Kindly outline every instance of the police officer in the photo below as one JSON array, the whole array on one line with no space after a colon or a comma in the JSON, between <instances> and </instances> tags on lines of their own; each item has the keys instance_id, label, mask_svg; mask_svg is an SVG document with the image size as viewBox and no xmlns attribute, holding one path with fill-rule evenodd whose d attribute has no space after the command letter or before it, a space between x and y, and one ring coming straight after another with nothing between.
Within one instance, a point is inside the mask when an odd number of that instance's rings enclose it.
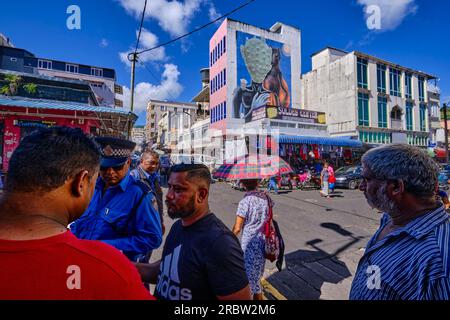
<instances>
[{"instance_id":1,"label":"police officer","mask_svg":"<svg viewBox=\"0 0 450 320\"><path fill-rule=\"evenodd\" d=\"M163 201L163 192L160 185L160 176L158 172L160 161L158 153L153 150L146 150L142 153L139 166L135 169L131 171L131 175L136 179L147 185L151 189L156 200L157 209L159 213L162 226L162 233L165 234L165 227L163 219L164 214Z\"/></svg>"},{"instance_id":2,"label":"police officer","mask_svg":"<svg viewBox=\"0 0 450 320\"><path fill-rule=\"evenodd\" d=\"M133 261L139 261L150 251L159 247L162 241L161 221L158 212L153 205L154 197L149 187L133 178L130 174L131 153L135 146L133 142L127 140L109 137L100 137L96 139L101 148L100 176L97 181L93 197L89 206L83 216L71 225L71 231L80 239L100 240L115 247Z\"/></svg>"}]
</instances>

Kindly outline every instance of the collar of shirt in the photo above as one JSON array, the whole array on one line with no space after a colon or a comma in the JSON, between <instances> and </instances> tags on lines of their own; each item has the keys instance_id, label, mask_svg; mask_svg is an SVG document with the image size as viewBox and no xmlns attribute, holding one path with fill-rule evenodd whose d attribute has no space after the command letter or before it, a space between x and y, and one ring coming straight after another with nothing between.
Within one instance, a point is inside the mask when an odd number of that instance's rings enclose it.
<instances>
[{"instance_id":1,"label":"collar of shirt","mask_svg":"<svg viewBox=\"0 0 450 320\"><path fill-rule=\"evenodd\" d=\"M140 166L139 165L139 170L144 174L147 179L150 179L150 174L149 174Z\"/></svg>"},{"instance_id":2,"label":"collar of shirt","mask_svg":"<svg viewBox=\"0 0 450 320\"><path fill-rule=\"evenodd\" d=\"M402 233L406 233L412 237L416 239L420 239L428 234L439 225L449 218L449 217L445 210L444 206L439 206L438 208L425 214L424 214L410 222L405 226L398 229L387 235L383 240L377 241L379 234L390 221L392 219L385 213L382 219L381 226L373 237L370 241L367 247L367 253L371 251L385 243L388 238L396 237Z\"/></svg>"},{"instance_id":3,"label":"collar of shirt","mask_svg":"<svg viewBox=\"0 0 450 320\"><path fill-rule=\"evenodd\" d=\"M124 193L131 180L130 170L129 170L126 175L120 182L118 185L110 187L109 189L114 188L120 188ZM105 183L101 177L99 177L96 184L96 187L102 190L104 189Z\"/></svg>"}]
</instances>

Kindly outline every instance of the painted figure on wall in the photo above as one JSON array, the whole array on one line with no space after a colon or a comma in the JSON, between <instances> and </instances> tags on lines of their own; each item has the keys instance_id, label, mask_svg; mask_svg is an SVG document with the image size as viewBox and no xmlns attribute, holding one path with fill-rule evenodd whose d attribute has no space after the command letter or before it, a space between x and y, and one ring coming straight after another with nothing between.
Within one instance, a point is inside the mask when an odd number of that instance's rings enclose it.
<instances>
[{"instance_id":1,"label":"painted figure on wall","mask_svg":"<svg viewBox=\"0 0 450 320\"><path fill-rule=\"evenodd\" d=\"M241 58L244 62L246 71L250 78L251 83L249 85L246 78L241 76L247 76L242 68L238 70L238 75L240 84L235 90L233 94L233 117L243 119L247 122L251 120L253 110L263 106L269 105L286 107L290 107L290 93L289 86L284 78L281 63L282 54L281 49L276 47L283 44L272 41L273 45L269 46L265 40L254 37L246 40L240 47ZM282 51L286 54L288 50L284 46Z\"/></svg>"},{"instance_id":2,"label":"painted figure on wall","mask_svg":"<svg viewBox=\"0 0 450 320\"><path fill-rule=\"evenodd\" d=\"M280 62L281 56L280 49L272 48L272 67L270 71L267 75L263 83L263 87L270 92L269 105L275 106L290 107L290 94L288 85L283 76L280 66Z\"/></svg>"}]
</instances>

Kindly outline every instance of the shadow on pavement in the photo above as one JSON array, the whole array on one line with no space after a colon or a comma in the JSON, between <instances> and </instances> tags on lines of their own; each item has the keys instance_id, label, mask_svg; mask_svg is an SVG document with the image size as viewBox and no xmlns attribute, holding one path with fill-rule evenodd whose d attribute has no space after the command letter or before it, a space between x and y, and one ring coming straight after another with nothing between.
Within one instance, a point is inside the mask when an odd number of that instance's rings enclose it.
<instances>
[{"instance_id":1,"label":"shadow on pavement","mask_svg":"<svg viewBox=\"0 0 450 320\"><path fill-rule=\"evenodd\" d=\"M312 239L305 244L315 250L298 250L285 255L285 266L282 271L274 273L265 280L288 300L319 300L322 294L322 287L324 283L338 284L345 279L352 276L345 263L339 260L337 256L361 240L362 238L356 237L350 232L338 225L333 223L322 223L321 227L332 230L341 235L349 238L349 242L340 247L334 253L329 253L316 246L324 240L318 239ZM270 296L270 292L266 292L266 296Z\"/></svg>"}]
</instances>

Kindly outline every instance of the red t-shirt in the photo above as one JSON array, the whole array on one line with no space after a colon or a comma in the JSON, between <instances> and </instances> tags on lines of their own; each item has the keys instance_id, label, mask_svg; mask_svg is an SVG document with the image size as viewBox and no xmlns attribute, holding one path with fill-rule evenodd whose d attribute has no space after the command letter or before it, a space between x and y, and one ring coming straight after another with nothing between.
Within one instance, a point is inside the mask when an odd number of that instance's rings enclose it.
<instances>
[{"instance_id":1,"label":"red t-shirt","mask_svg":"<svg viewBox=\"0 0 450 320\"><path fill-rule=\"evenodd\" d=\"M142 283L135 267L116 249L99 241L79 240L69 231L62 234L39 240L19 241L0 240L0 299L53 300L143 300L154 299Z\"/></svg>"}]
</instances>

